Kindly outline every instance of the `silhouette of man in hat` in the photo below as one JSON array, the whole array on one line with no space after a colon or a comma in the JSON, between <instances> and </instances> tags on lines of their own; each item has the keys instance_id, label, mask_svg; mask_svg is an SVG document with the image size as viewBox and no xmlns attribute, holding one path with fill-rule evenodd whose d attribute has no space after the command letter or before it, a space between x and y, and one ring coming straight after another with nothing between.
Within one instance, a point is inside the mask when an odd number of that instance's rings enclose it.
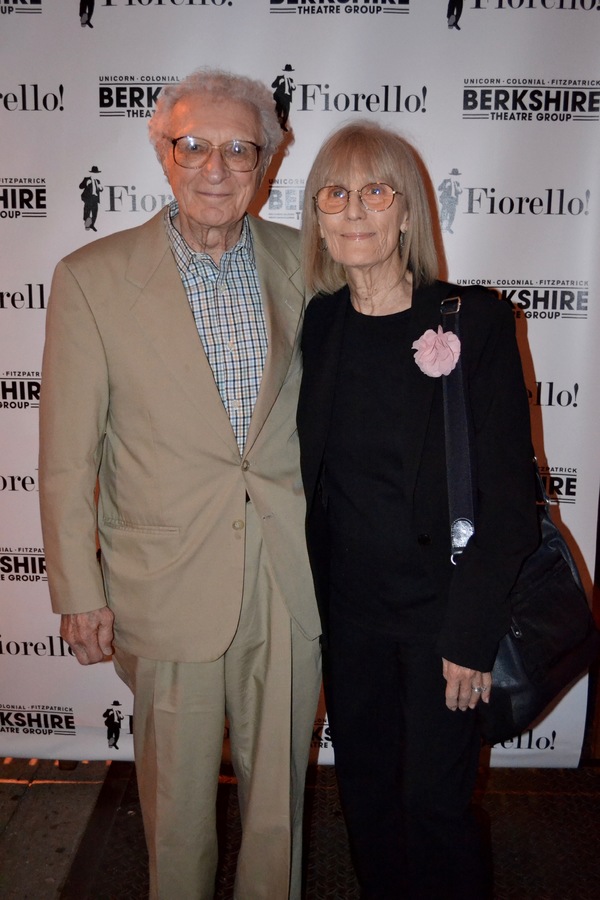
<instances>
[{"instance_id":1,"label":"silhouette of man in hat","mask_svg":"<svg viewBox=\"0 0 600 900\"><path fill-rule=\"evenodd\" d=\"M453 234L452 227L457 209L459 197L462 192L460 184L456 177L461 175L457 168L453 168L449 174L451 177L444 179L438 187L440 205L441 209L440 214L440 222L442 232Z\"/></svg>"},{"instance_id":2,"label":"silhouette of man in hat","mask_svg":"<svg viewBox=\"0 0 600 900\"><path fill-rule=\"evenodd\" d=\"M81 197L84 204L83 218L86 230L90 230L97 231L95 224L97 218L100 198L100 194L103 189L99 179L93 176L101 173L97 166L92 166L90 170L90 174L83 179L78 187L82 190Z\"/></svg>"},{"instance_id":3,"label":"silhouette of man in hat","mask_svg":"<svg viewBox=\"0 0 600 900\"><path fill-rule=\"evenodd\" d=\"M121 729L121 724L124 719L124 715L119 708L122 704L116 699L109 708L102 714L107 728L107 735L108 745L110 748L119 749L117 742L119 738Z\"/></svg>"},{"instance_id":4,"label":"silhouette of man in hat","mask_svg":"<svg viewBox=\"0 0 600 900\"><path fill-rule=\"evenodd\" d=\"M79 7L79 12L80 22L82 27L86 26L92 28L94 27L91 21L94 12L95 0L80 0Z\"/></svg>"},{"instance_id":5,"label":"silhouette of man in hat","mask_svg":"<svg viewBox=\"0 0 600 900\"><path fill-rule=\"evenodd\" d=\"M463 8L463 0L449 0L447 11L448 28L454 28L460 31L460 25L458 24L462 14Z\"/></svg>"},{"instance_id":6,"label":"silhouette of man in hat","mask_svg":"<svg viewBox=\"0 0 600 900\"><path fill-rule=\"evenodd\" d=\"M294 80L287 74L277 76L271 86L275 89L273 95L276 105L276 111L282 130L288 132L286 125L288 121L293 91L297 88L295 88ZM286 64L283 69L284 74L295 71L290 64Z\"/></svg>"}]
</instances>

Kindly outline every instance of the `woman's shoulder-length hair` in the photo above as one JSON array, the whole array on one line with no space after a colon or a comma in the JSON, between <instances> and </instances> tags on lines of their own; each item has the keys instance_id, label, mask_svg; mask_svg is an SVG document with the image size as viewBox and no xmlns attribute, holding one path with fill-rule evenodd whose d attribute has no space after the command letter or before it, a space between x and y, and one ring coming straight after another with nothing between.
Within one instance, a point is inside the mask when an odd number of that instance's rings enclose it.
<instances>
[{"instance_id":1,"label":"woman's shoulder-length hair","mask_svg":"<svg viewBox=\"0 0 600 900\"><path fill-rule=\"evenodd\" d=\"M408 226L401 255L403 270L411 272L415 288L433 282L438 274L438 261L426 181L428 177L423 164L412 146L398 134L377 124L361 120L344 126L334 132L322 145L311 168L306 185L302 227L304 277L309 293L332 293L341 288L347 281L343 266L335 262L322 246L316 205L313 199L320 188L334 183L345 187L355 171L364 174L367 180L385 182L401 193L408 209Z\"/></svg>"}]
</instances>

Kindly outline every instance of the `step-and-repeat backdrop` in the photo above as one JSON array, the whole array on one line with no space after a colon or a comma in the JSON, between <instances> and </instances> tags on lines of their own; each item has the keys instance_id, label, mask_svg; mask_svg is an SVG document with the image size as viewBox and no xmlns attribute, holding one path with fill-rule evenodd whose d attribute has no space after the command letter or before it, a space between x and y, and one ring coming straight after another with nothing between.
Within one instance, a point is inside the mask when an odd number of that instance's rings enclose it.
<instances>
[{"instance_id":1,"label":"step-and-repeat backdrop","mask_svg":"<svg viewBox=\"0 0 600 900\"><path fill-rule=\"evenodd\" d=\"M37 431L45 311L53 267L64 254L100 236L141 223L170 199L170 191L147 139L147 124L160 90L202 65L217 66L263 80L288 107L294 140L260 196L263 217L299 227L308 168L323 138L339 124L364 116L401 131L417 147L431 174L432 193L438 206L449 277L465 285L477 281L497 288L514 303L530 398L535 444L550 494L590 587L597 523L599 422L596 387L600 378L599 239L600 0L187 0L0 0L0 256L0 754L55 758L132 758L132 698L109 664L80 668L58 633L59 620L50 610L38 510ZM588 692L585 677L537 727L491 752L491 765L576 766L580 753ZM322 761L333 760L326 718L315 724L314 742ZM377 756L378 734L365 735Z\"/></svg>"}]
</instances>

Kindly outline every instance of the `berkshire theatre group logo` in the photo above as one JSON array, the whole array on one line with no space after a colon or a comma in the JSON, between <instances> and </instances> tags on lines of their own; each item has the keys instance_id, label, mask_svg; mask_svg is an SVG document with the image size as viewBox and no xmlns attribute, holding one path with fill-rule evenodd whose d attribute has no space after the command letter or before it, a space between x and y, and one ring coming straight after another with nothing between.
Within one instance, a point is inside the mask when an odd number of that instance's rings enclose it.
<instances>
[{"instance_id":1,"label":"berkshire theatre group logo","mask_svg":"<svg viewBox=\"0 0 600 900\"><path fill-rule=\"evenodd\" d=\"M560 320L584 321L588 318L589 300L589 282L585 279L570 279L540 278L536 279L520 278L478 279L465 277L456 280L459 285L478 284L492 289L513 306L516 318L524 318L538 322L548 322Z\"/></svg>"},{"instance_id":2,"label":"berkshire theatre group logo","mask_svg":"<svg viewBox=\"0 0 600 900\"><path fill-rule=\"evenodd\" d=\"M43 548L29 547L0 547L0 581L17 582L47 582L45 555Z\"/></svg>"},{"instance_id":3,"label":"berkshire theatre group logo","mask_svg":"<svg viewBox=\"0 0 600 900\"><path fill-rule=\"evenodd\" d=\"M165 85L179 82L179 77L175 75L160 75L144 74L140 75L120 74L99 76L99 115L103 118L150 118L153 114L158 96Z\"/></svg>"},{"instance_id":4,"label":"berkshire theatre group logo","mask_svg":"<svg viewBox=\"0 0 600 900\"><path fill-rule=\"evenodd\" d=\"M313 732L311 743L312 748L331 750L332 748L332 741L329 723L327 718L320 717L315 720Z\"/></svg>"},{"instance_id":5,"label":"berkshire theatre group logo","mask_svg":"<svg viewBox=\"0 0 600 900\"><path fill-rule=\"evenodd\" d=\"M287 177L271 179L269 183L269 193L267 205L268 217L271 221L282 221L297 227L301 219L303 210L305 190L305 179Z\"/></svg>"},{"instance_id":6,"label":"berkshire theatre group logo","mask_svg":"<svg viewBox=\"0 0 600 900\"><path fill-rule=\"evenodd\" d=\"M560 505L575 505L577 501L577 490L578 474L577 467L571 466L559 466L539 465L540 475L544 484L545 490L551 502Z\"/></svg>"},{"instance_id":7,"label":"berkshire theatre group logo","mask_svg":"<svg viewBox=\"0 0 600 900\"><path fill-rule=\"evenodd\" d=\"M42 0L0 0L0 14L9 16L13 14L20 15L34 15L42 13Z\"/></svg>"},{"instance_id":8,"label":"berkshire theatre group logo","mask_svg":"<svg viewBox=\"0 0 600 900\"><path fill-rule=\"evenodd\" d=\"M73 707L41 704L27 705L16 703L0 703L0 733L7 733L40 736L73 737L77 732ZM121 705L119 701L114 701L103 714L109 749L120 749L118 744L126 717L120 709ZM5 643L0 640L0 653L6 653L11 656L20 655L16 650L20 649L15 641ZM127 717L130 723L132 717ZM130 726L127 733L131 733Z\"/></svg>"},{"instance_id":9,"label":"berkshire theatre group logo","mask_svg":"<svg viewBox=\"0 0 600 900\"><path fill-rule=\"evenodd\" d=\"M540 475L550 502L560 505L564 504L574 506L577 502L577 466L562 466L538 465L540 471Z\"/></svg>"},{"instance_id":10,"label":"berkshire theatre group logo","mask_svg":"<svg viewBox=\"0 0 600 900\"><path fill-rule=\"evenodd\" d=\"M75 718L71 707L43 705L30 706L19 704L0 704L0 732L7 733L41 736L73 737L76 733Z\"/></svg>"},{"instance_id":11,"label":"berkshire theatre group logo","mask_svg":"<svg viewBox=\"0 0 600 900\"><path fill-rule=\"evenodd\" d=\"M7 370L0 377L0 410L26 410L39 409L39 402L41 382L41 375L39 371Z\"/></svg>"},{"instance_id":12,"label":"berkshire theatre group logo","mask_svg":"<svg viewBox=\"0 0 600 900\"><path fill-rule=\"evenodd\" d=\"M573 321L586 320L588 316L589 296L589 288L587 280L538 279L506 282L497 284L502 297L512 303L515 308L517 317L523 317L529 320L540 321L573 320Z\"/></svg>"},{"instance_id":13,"label":"berkshire theatre group logo","mask_svg":"<svg viewBox=\"0 0 600 900\"><path fill-rule=\"evenodd\" d=\"M480 76L463 79L462 119L469 120L551 123L600 122L600 79L586 78L538 78Z\"/></svg>"},{"instance_id":14,"label":"berkshire theatre group logo","mask_svg":"<svg viewBox=\"0 0 600 900\"><path fill-rule=\"evenodd\" d=\"M13 220L43 218L47 217L47 190L45 177L0 177L0 220Z\"/></svg>"},{"instance_id":15,"label":"berkshire theatre group logo","mask_svg":"<svg viewBox=\"0 0 600 900\"><path fill-rule=\"evenodd\" d=\"M327 16L347 14L359 17L385 15L404 15L409 14L410 0L269 0L270 13L277 15L306 15Z\"/></svg>"}]
</instances>

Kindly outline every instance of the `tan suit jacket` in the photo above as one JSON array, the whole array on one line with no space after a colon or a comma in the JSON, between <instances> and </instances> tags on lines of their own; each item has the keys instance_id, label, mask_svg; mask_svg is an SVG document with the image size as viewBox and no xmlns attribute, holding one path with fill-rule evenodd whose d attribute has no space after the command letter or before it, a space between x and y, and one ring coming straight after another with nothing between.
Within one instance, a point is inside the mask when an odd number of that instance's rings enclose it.
<instances>
[{"instance_id":1,"label":"tan suit jacket","mask_svg":"<svg viewBox=\"0 0 600 900\"><path fill-rule=\"evenodd\" d=\"M42 380L40 477L43 532L53 609L61 613L87 612L108 604L115 613L115 643L136 656L183 662L213 660L223 654L234 636L240 612L245 566L245 519L247 494L260 517L268 566L292 617L310 640L318 635L320 627L304 540L305 502L300 478L296 410L301 371L299 341L305 303L298 259L298 233L284 226L250 219L269 342L263 377L242 458L208 362L168 243L162 212L143 225L96 241L65 258L56 268L48 309ZM102 552L102 571L96 562L96 529ZM94 496L97 477L100 490L96 515Z\"/></svg>"}]
</instances>

